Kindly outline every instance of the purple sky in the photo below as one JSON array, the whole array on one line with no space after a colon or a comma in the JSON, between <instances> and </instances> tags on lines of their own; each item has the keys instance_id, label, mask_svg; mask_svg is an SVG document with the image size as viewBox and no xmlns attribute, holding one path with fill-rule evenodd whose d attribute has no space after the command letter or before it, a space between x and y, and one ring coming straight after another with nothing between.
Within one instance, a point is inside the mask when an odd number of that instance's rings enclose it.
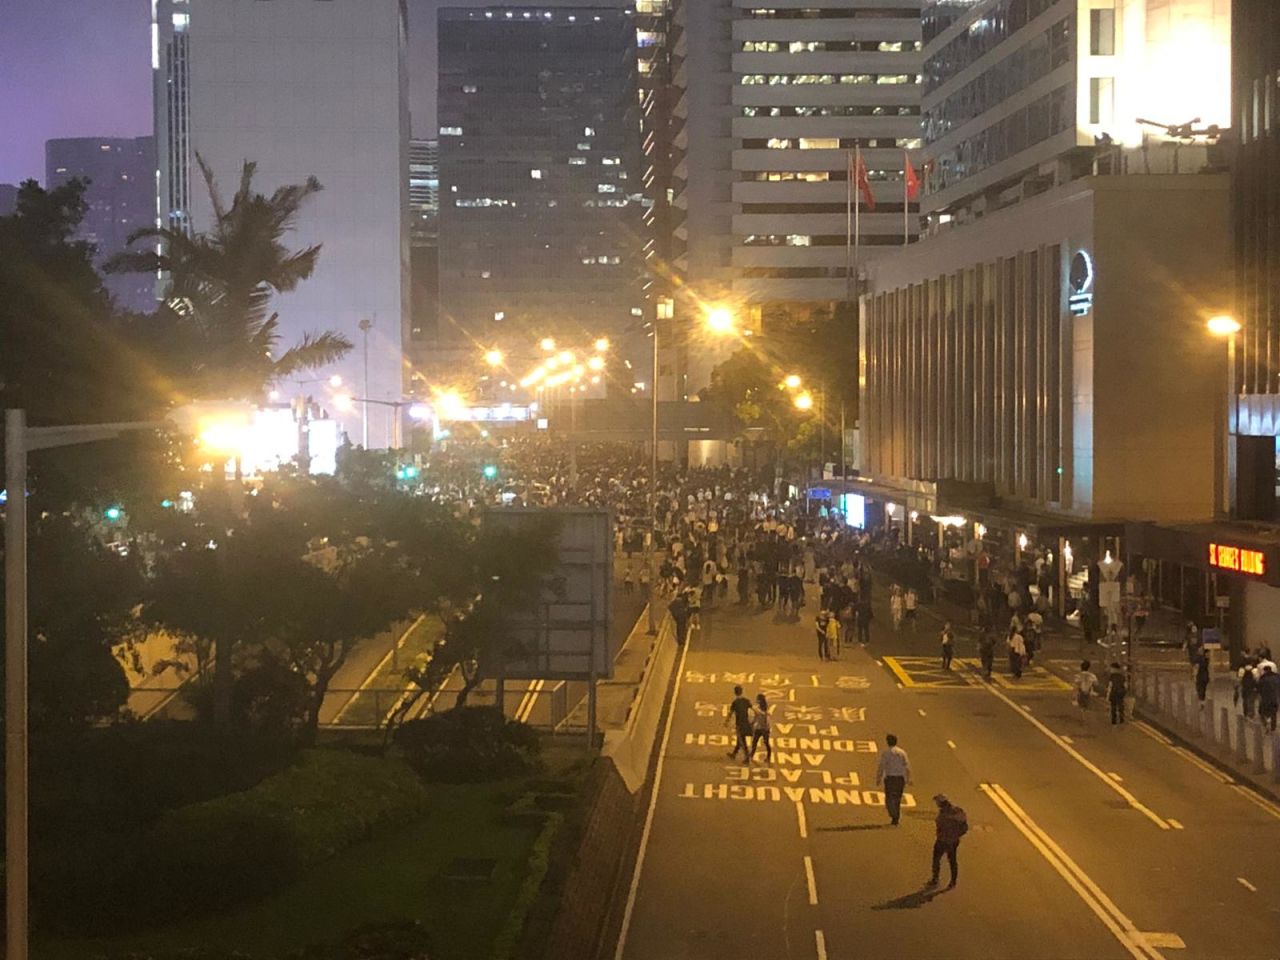
<instances>
[{"instance_id":1,"label":"purple sky","mask_svg":"<svg viewBox=\"0 0 1280 960\"><path fill-rule=\"evenodd\" d=\"M149 38L149 0L0 0L0 182L15 183L28 178L44 179L44 143L49 138L83 136L141 136L151 132L151 80Z\"/></svg>"}]
</instances>

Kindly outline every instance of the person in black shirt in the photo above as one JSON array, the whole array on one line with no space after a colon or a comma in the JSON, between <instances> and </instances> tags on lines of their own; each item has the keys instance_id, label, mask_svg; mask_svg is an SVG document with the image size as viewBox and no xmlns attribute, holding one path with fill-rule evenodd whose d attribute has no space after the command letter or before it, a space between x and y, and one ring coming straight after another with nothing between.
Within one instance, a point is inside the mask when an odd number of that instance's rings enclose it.
<instances>
[{"instance_id":1,"label":"person in black shirt","mask_svg":"<svg viewBox=\"0 0 1280 960\"><path fill-rule=\"evenodd\" d=\"M731 722L735 725L736 739L734 749L727 754L730 759L736 759L739 749L743 753L743 763L750 763L751 755L749 746L753 731L752 726L752 704L743 694L743 688L738 684L734 688L735 697L729 706L729 711L725 721L726 727Z\"/></svg>"}]
</instances>

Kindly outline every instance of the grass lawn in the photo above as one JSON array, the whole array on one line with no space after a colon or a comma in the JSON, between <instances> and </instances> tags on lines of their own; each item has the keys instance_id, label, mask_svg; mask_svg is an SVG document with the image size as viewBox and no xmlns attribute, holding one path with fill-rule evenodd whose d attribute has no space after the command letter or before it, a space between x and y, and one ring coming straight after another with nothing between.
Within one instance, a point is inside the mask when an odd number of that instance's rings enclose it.
<instances>
[{"instance_id":1,"label":"grass lawn","mask_svg":"<svg viewBox=\"0 0 1280 960\"><path fill-rule=\"evenodd\" d=\"M477 960L488 957L493 940L523 878L531 846L537 834L537 825L503 823L497 818L511 792L512 784L433 785L428 817L376 840L350 847L275 896L223 915L109 940L36 942L33 949L34 960L80 960L138 952L169 951L196 946L235 949L259 957L271 957L314 943L335 940L361 924L400 919L420 919L433 933L433 960ZM485 858L498 861L490 882L448 880L442 875L455 858ZM145 902L146 890L137 891L138 899Z\"/></svg>"}]
</instances>

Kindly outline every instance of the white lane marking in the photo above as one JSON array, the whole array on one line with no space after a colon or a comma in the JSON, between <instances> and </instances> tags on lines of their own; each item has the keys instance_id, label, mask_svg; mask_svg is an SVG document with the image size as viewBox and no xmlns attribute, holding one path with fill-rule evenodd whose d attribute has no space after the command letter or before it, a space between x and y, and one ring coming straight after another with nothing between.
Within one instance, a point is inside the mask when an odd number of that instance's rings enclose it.
<instances>
[{"instance_id":1,"label":"white lane marking","mask_svg":"<svg viewBox=\"0 0 1280 960\"><path fill-rule=\"evenodd\" d=\"M1272 816L1280 820L1280 807L1273 803L1260 797L1247 787L1237 783L1232 783L1231 787L1243 797L1251 802Z\"/></svg>"},{"instance_id":2,"label":"white lane marking","mask_svg":"<svg viewBox=\"0 0 1280 960\"><path fill-rule=\"evenodd\" d=\"M1143 932L1141 935L1150 946L1160 948L1185 949L1187 944L1178 934L1166 932Z\"/></svg>"},{"instance_id":3,"label":"white lane marking","mask_svg":"<svg viewBox=\"0 0 1280 960\"><path fill-rule=\"evenodd\" d=\"M903 682L899 681L895 683L899 689L903 689L904 687Z\"/></svg>"},{"instance_id":4,"label":"white lane marking","mask_svg":"<svg viewBox=\"0 0 1280 960\"><path fill-rule=\"evenodd\" d=\"M827 960L827 953L824 932L821 930L815 930L815 941L817 960Z\"/></svg>"},{"instance_id":5,"label":"white lane marking","mask_svg":"<svg viewBox=\"0 0 1280 960\"><path fill-rule=\"evenodd\" d=\"M682 647L679 661L676 666L676 679L660 745L651 796L642 831L639 848L622 920L618 941L614 956L616 960L623 959L630 924L634 910L660 791L665 761L682 681L685 673L685 663L691 643L692 633Z\"/></svg>"},{"instance_id":6,"label":"white lane marking","mask_svg":"<svg viewBox=\"0 0 1280 960\"><path fill-rule=\"evenodd\" d=\"M408 637L425 619L427 615L423 613L405 630L350 697L336 713L329 722L330 726L337 725L361 695L375 680L397 652L404 644Z\"/></svg>"},{"instance_id":7,"label":"white lane marking","mask_svg":"<svg viewBox=\"0 0 1280 960\"><path fill-rule=\"evenodd\" d=\"M1032 708L1030 704L1025 704L1025 703L1021 705L1023 710L1024 710L1028 713L1032 713Z\"/></svg>"},{"instance_id":8,"label":"white lane marking","mask_svg":"<svg viewBox=\"0 0 1280 960\"><path fill-rule=\"evenodd\" d=\"M1147 940L1137 927L1056 843L1026 813L1000 785L983 783L980 788L1098 917L1135 960L1164 960L1163 956Z\"/></svg>"},{"instance_id":9,"label":"white lane marking","mask_svg":"<svg viewBox=\"0 0 1280 960\"><path fill-rule=\"evenodd\" d=\"M1148 736L1164 744L1169 745L1172 743L1171 739L1159 731L1142 721L1136 720L1132 720L1132 725Z\"/></svg>"},{"instance_id":10,"label":"white lane marking","mask_svg":"<svg viewBox=\"0 0 1280 960\"><path fill-rule=\"evenodd\" d=\"M811 675L812 687L820 687L819 679L818 675Z\"/></svg>"},{"instance_id":11,"label":"white lane marking","mask_svg":"<svg viewBox=\"0 0 1280 960\"><path fill-rule=\"evenodd\" d=\"M804 806L802 801L797 801L795 805L798 823L799 834L802 839L807 839L807 820Z\"/></svg>"},{"instance_id":12,"label":"white lane marking","mask_svg":"<svg viewBox=\"0 0 1280 960\"><path fill-rule=\"evenodd\" d=\"M882 667L884 666L883 662L880 658L876 658L875 661L877 665Z\"/></svg>"},{"instance_id":13,"label":"white lane marking","mask_svg":"<svg viewBox=\"0 0 1280 960\"><path fill-rule=\"evenodd\" d=\"M818 905L818 897L812 859L808 854L803 857L808 893L808 901L810 905Z\"/></svg>"},{"instance_id":14,"label":"white lane marking","mask_svg":"<svg viewBox=\"0 0 1280 960\"><path fill-rule=\"evenodd\" d=\"M1224 784L1229 784L1233 782L1232 778L1204 761L1187 748L1178 746L1170 747L1181 757L1215 779Z\"/></svg>"},{"instance_id":15,"label":"white lane marking","mask_svg":"<svg viewBox=\"0 0 1280 960\"><path fill-rule=\"evenodd\" d=\"M1074 742L1072 738L1066 735L1061 735L1062 741L1069 744L1073 744Z\"/></svg>"},{"instance_id":16,"label":"white lane marking","mask_svg":"<svg viewBox=\"0 0 1280 960\"><path fill-rule=\"evenodd\" d=\"M1123 783L1123 778L1119 774L1113 771L1106 773L1112 780L1118 783Z\"/></svg>"},{"instance_id":17,"label":"white lane marking","mask_svg":"<svg viewBox=\"0 0 1280 960\"><path fill-rule=\"evenodd\" d=\"M984 688L1003 702L1035 727L1070 756L1092 773L1102 782L1121 796L1129 803L1130 807L1142 813L1162 830L1170 829L1169 825L1149 808L1144 805L1128 790L1108 777L1104 772L1060 736L1052 731L1042 722L1028 713L1024 713L1015 702L993 686L988 686Z\"/></svg>"},{"instance_id":18,"label":"white lane marking","mask_svg":"<svg viewBox=\"0 0 1280 960\"><path fill-rule=\"evenodd\" d=\"M1257 892L1257 888L1245 878L1241 877L1236 877L1237 881L1244 887L1251 892Z\"/></svg>"},{"instance_id":19,"label":"white lane marking","mask_svg":"<svg viewBox=\"0 0 1280 960\"><path fill-rule=\"evenodd\" d=\"M926 711L922 709L918 708L918 712L920 716L924 717L927 716Z\"/></svg>"},{"instance_id":20,"label":"white lane marking","mask_svg":"<svg viewBox=\"0 0 1280 960\"><path fill-rule=\"evenodd\" d=\"M1179 821L1171 818L1167 818L1167 823L1175 830L1183 830L1184 828L1183 824Z\"/></svg>"},{"instance_id":21,"label":"white lane marking","mask_svg":"<svg viewBox=\"0 0 1280 960\"><path fill-rule=\"evenodd\" d=\"M956 749L956 745L954 741L950 740L946 740L947 744L951 749Z\"/></svg>"}]
</instances>

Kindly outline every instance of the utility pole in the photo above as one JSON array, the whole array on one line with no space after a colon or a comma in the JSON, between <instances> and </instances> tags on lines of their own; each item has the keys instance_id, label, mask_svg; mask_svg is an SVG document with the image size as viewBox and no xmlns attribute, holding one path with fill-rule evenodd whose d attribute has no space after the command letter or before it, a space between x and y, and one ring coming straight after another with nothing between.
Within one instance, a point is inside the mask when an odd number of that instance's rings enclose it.
<instances>
[{"instance_id":1,"label":"utility pole","mask_svg":"<svg viewBox=\"0 0 1280 960\"><path fill-rule=\"evenodd\" d=\"M369 397L369 332L373 325L373 321L368 318L362 318L358 325L363 335L363 393L365 397ZM362 410L362 444L365 450L369 450L369 411L367 403Z\"/></svg>"}]
</instances>

